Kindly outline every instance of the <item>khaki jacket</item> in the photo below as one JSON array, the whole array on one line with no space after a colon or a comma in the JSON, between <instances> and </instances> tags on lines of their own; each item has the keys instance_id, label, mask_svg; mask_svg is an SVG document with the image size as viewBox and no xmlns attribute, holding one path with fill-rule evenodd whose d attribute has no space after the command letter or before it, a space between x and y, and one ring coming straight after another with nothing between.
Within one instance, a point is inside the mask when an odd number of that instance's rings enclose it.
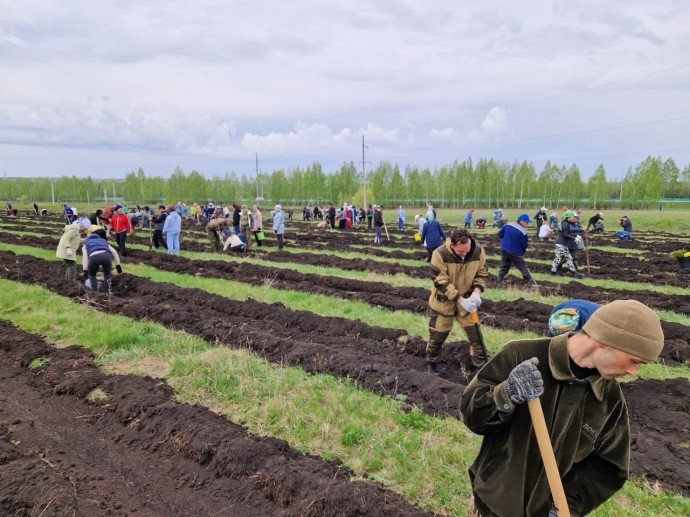
<instances>
[{"instance_id":1,"label":"khaki jacket","mask_svg":"<svg viewBox=\"0 0 690 517\"><path fill-rule=\"evenodd\" d=\"M457 304L458 298L462 296L469 296L474 288L478 288L483 292L485 288L485 280L488 275L485 263L485 250L472 238L470 250L463 260L452 250L450 238L442 245L433 252L430 265L434 279L429 301L429 308L440 314L448 316L455 316L456 310L463 311Z\"/></svg>"},{"instance_id":2,"label":"khaki jacket","mask_svg":"<svg viewBox=\"0 0 690 517\"><path fill-rule=\"evenodd\" d=\"M224 226L228 225L232 222L228 219L224 218L218 218L214 219L211 219L207 224L206 229L212 231L217 230L223 227Z\"/></svg>"},{"instance_id":3,"label":"khaki jacket","mask_svg":"<svg viewBox=\"0 0 690 517\"><path fill-rule=\"evenodd\" d=\"M539 369L544 381L544 393L540 399L570 510L578 515L585 515L609 498L622 487L628 477L630 434L627 406L617 380L604 380L597 372L583 380L576 379L571 371L567 347L568 333L554 338L514 341L507 344L481 369L465 390L461 402L461 412L468 429L484 436L479 454L469 470L477 507L481 515L505 517L547 516L550 505L550 491L526 403L516 406L509 400L504 384L513 367L534 356L539 359Z\"/></svg>"},{"instance_id":4,"label":"khaki jacket","mask_svg":"<svg viewBox=\"0 0 690 517\"><path fill-rule=\"evenodd\" d=\"M56 253L56 256L62 259L71 260L76 260L76 256L81 242L79 227L76 223L73 223L65 226L64 232L59 241ZM72 258L67 256L67 248L71 248L73 254Z\"/></svg>"}]
</instances>

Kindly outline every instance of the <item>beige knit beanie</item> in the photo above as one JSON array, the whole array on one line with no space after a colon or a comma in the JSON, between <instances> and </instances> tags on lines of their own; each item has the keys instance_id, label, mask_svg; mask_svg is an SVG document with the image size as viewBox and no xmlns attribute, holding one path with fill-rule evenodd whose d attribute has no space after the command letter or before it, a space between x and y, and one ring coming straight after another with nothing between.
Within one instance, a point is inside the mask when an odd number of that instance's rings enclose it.
<instances>
[{"instance_id":1,"label":"beige knit beanie","mask_svg":"<svg viewBox=\"0 0 690 517\"><path fill-rule=\"evenodd\" d=\"M641 358L647 361L653 361L659 356L664 344L664 336L659 318L652 310L642 303L636 300L616 300L597 309L581 329L598 342Z\"/></svg>"}]
</instances>

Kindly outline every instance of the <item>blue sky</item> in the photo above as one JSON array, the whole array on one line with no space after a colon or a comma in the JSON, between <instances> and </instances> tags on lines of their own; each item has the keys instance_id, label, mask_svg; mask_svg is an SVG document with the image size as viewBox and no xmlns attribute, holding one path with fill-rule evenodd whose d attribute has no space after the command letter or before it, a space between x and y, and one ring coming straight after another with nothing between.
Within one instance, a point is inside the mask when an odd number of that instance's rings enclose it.
<instances>
[{"instance_id":1,"label":"blue sky","mask_svg":"<svg viewBox=\"0 0 690 517\"><path fill-rule=\"evenodd\" d=\"M318 160L329 172L347 161L361 162L363 134L365 138L367 169L383 160L431 168L469 157L532 161L539 170L547 160L566 165L576 163L587 178L601 162L613 179L651 154L674 159L681 169L690 163L690 5L680 0L479 2L350 0L236 1L199 0L191 2L0 0L0 173L10 176L62 176L120 177L141 167L150 175L169 175L176 166L210 176L231 173L254 175L256 153L261 171L302 167Z\"/></svg>"}]
</instances>

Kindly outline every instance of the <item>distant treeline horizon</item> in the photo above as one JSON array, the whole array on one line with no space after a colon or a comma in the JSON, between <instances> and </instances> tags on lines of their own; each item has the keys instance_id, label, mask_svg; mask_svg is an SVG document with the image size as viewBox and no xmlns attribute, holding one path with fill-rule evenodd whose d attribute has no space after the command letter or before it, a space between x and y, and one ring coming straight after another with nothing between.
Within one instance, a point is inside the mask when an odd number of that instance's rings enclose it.
<instances>
[{"instance_id":1,"label":"distant treeline horizon","mask_svg":"<svg viewBox=\"0 0 690 517\"><path fill-rule=\"evenodd\" d=\"M169 178L147 175L142 168L126 174L123 179L97 179L73 176L29 178L0 178L0 198L6 202L33 202L105 204L123 200L130 204L148 205L162 202L209 203L279 203L292 206L337 204L349 203L359 206L377 203L388 207L433 205L440 208L528 208L536 206L577 206L594 209L619 208L641 209L690 203L690 163L682 171L673 160L650 156L634 167L630 167L623 179L609 179L603 166L599 165L585 182L577 165L559 166L547 162L539 172L530 162L502 162L491 159L481 159L474 164L471 158L432 169L406 166L402 171L398 164L385 161L363 173L353 162L345 163L336 171L327 174L317 161L304 169L276 170L270 173L260 172L252 177L230 173L209 178L194 170L188 173L177 167Z\"/></svg>"}]
</instances>

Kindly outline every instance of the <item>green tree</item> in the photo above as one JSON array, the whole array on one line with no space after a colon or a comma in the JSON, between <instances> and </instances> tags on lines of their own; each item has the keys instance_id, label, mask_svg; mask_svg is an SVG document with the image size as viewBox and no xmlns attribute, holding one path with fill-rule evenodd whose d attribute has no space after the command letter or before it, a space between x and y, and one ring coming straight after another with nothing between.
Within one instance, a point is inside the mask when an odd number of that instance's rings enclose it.
<instances>
[{"instance_id":1,"label":"green tree","mask_svg":"<svg viewBox=\"0 0 690 517\"><path fill-rule=\"evenodd\" d=\"M663 162L661 170L662 180L663 185L662 188L662 196L667 197L677 197L682 195L682 189L679 181L680 171L674 160L672 158L668 158Z\"/></svg>"},{"instance_id":2,"label":"green tree","mask_svg":"<svg viewBox=\"0 0 690 517\"><path fill-rule=\"evenodd\" d=\"M281 169L272 173L270 179L268 186L268 191L272 201L277 204L284 204L284 194L288 189L288 180L284 171Z\"/></svg>"},{"instance_id":3,"label":"green tree","mask_svg":"<svg viewBox=\"0 0 690 517\"><path fill-rule=\"evenodd\" d=\"M593 207L596 210L603 207L601 206L606 202L607 196L607 183L605 170L602 164L600 164L588 181L588 187L589 197Z\"/></svg>"}]
</instances>

